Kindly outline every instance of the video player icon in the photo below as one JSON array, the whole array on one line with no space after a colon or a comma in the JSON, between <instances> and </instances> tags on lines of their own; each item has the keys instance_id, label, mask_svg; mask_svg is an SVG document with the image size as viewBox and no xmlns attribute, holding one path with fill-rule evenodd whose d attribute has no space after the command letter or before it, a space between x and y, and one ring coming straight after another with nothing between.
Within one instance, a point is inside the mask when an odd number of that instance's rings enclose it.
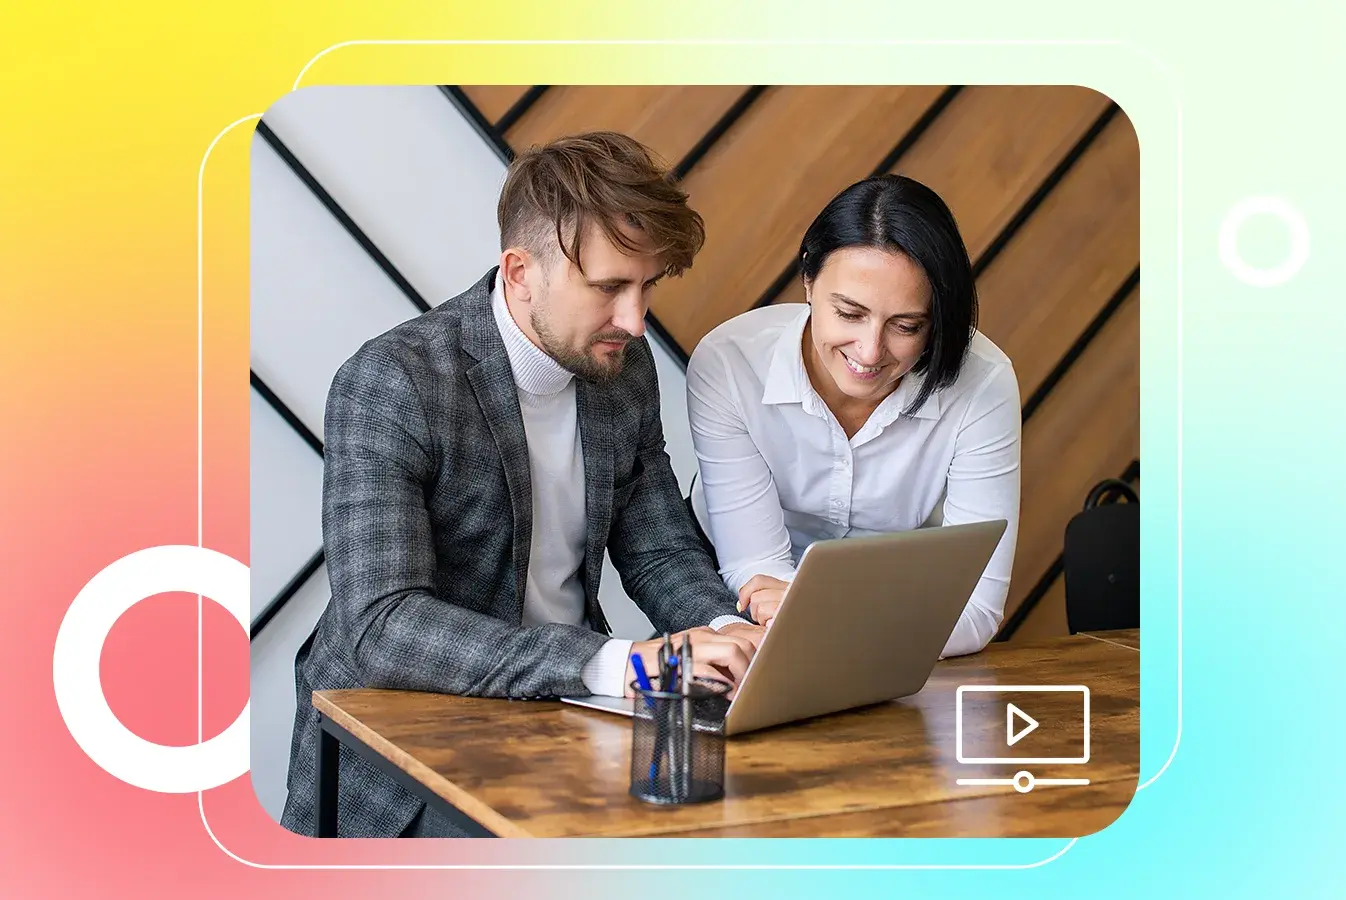
<instances>
[{"instance_id":1,"label":"video player icon","mask_svg":"<svg viewBox=\"0 0 1346 900\"><path fill-rule=\"evenodd\" d=\"M1001 764L1078 765L1087 763L1090 756L1090 691L1084 685L960 685L956 692L955 736L957 761L963 764ZM1023 769L1010 778L957 778L958 785L1003 785L1025 794L1037 785L1088 785L1088 778L1039 778ZM1046 709L1049 713L1046 743L1039 739L1029 740L1022 749L1015 746L1040 729L1041 724L1023 705L1043 716ZM997 751L996 719L988 717L1002 702L1004 711L1004 742ZM1063 714L1077 722L1073 736L1068 735L1071 723L1059 720ZM980 704L965 710L965 699L980 700ZM1068 752L1067 747L1078 746L1078 753ZM974 733L969 736L965 723ZM1043 698L1058 698L1049 703ZM1069 737L1062 745L1063 734Z\"/></svg>"}]
</instances>

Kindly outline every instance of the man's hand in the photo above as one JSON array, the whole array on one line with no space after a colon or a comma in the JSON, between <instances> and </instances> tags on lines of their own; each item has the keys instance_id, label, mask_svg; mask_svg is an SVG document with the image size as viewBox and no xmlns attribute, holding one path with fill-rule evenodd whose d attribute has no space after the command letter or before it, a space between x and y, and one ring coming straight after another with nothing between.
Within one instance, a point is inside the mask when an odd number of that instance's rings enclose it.
<instances>
[{"instance_id":1,"label":"man's hand","mask_svg":"<svg viewBox=\"0 0 1346 900\"><path fill-rule=\"evenodd\" d=\"M693 659L693 676L729 681L734 686L729 695L733 696L756 648L756 644L745 637L723 631L717 632L707 627L698 627L672 635L673 649L680 652L684 634L690 639ZM657 657L659 649L664 643L662 638L632 644L632 654L639 654L653 683L658 679ZM634 696L630 686L635 677L634 667L628 658L626 681L626 697Z\"/></svg>"},{"instance_id":2,"label":"man's hand","mask_svg":"<svg viewBox=\"0 0 1346 900\"><path fill-rule=\"evenodd\" d=\"M789 583L770 576L757 574L740 588L737 607L740 612L747 611L753 620L763 626L767 626L777 613Z\"/></svg>"},{"instance_id":3,"label":"man's hand","mask_svg":"<svg viewBox=\"0 0 1346 900\"><path fill-rule=\"evenodd\" d=\"M765 635L765 630L763 626L745 622L732 622L724 625L718 630L722 634L729 634L746 639L752 643L754 651L760 648L761 642Z\"/></svg>"}]
</instances>

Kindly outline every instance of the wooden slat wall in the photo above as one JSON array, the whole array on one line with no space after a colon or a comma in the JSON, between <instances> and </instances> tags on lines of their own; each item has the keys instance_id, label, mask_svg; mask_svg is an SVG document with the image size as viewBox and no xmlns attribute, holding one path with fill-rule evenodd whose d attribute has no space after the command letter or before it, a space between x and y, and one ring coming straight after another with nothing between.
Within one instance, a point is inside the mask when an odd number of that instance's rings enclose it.
<instances>
[{"instance_id":1,"label":"wooden slat wall","mask_svg":"<svg viewBox=\"0 0 1346 900\"><path fill-rule=\"evenodd\" d=\"M1069 633L1065 602L1065 580L1062 575L1054 580L1051 587L1020 626L1014 634L1013 641L1029 641L1042 638L1059 636Z\"/></svg>"},{"instance_id":2,"label":"wooden slat wall","mask_svg":"<svg viewBox=\"0 0 1346 900\"><path fill-rule=\"evenodd\" d=\"M650 311L686 353L714 326L756 304L791 266L805 227L837 191L876 170L924 117L924 129L890 168L928 184L950 204L973 261L979 260L980 329L1013 358L1024 402L1038 390L1125 285L1139 263L1139 147L1125 114L1110 114L1108 98L1081 87L977 86L965 87L941 109L942 87L767 87L682 180L707 226L707 244L690 272L658 289ZM1041 579L1061 552L1064 527L1098 479L1117 476L1138 454L1139 288L1130 292L1025 422L1020 533L1007 618ZM624 131L651 147L671 165L679 163L744 95L743 86L643 87L551 86L502 135L515 150L564 134L599 128ZM1018 632L1024 637L1065 633L1064 580L1059 577ZM489 120L496 123L528 90L524 87L463 87ZM799 302L804 296L796 279L770 301ZM1044 187L1028 218L1009 228Z\"/></svg>"},{"instance_id":3,"label":"wooden slat wall","mask_svg":"<svg viewBox=\"0 0 1346 900\"><path fill-rule=\"evenodd\" d=\"M1065 525L1079 511L1089 490L1101 479L1118 476L1139 453L1139 293L1137 289L1126 300L1023 429L1022 492L1019 540L1005 615L1009 616L1061 553Z\"/></svg>"},{"instance_id":4,"label":"wooden slat wall","mask_svg":"<svg viewBox=\"0 0 1346 900\"><path fill-rule=\"evenodd\" d=\"M970 256L975 262L1108 105L1108 99L1093 91L1075 87L975 86L964 89L892 171L916 179L939 193L955 216ZM804 290L797 278L779 298L780 302L804 302Z\"/></svg>"},{"instance_id":5,"label":"wooden slat wall","mask_svg":"<svg viewBox=\"0 0 1346 900\"><path fill-rule=\"evenodd\" d=\"M517 150L575 132L589 130L615 130L629 135L654 150L671 166L677 164L743 94L745 87L725 86L652 87L557 86L549 89L505 134L506 140Z\"/></svg>"},{"instance_id":6,"label":"wooden slat wall","mask_svg":"<svg viewBox=\"0 0 1346 900\"><path fill-rule=\"evenodd\" d=\"M1139 151L1134 132L1125 117L1117 115L978 281L981 315L979 328L1013 359L1023 398L1027 399L1139 263Z\"/></svg>"},{"instance_id":7,"label":"wooden slat wall","mask_svg":"<svg viewBox=\"0 0 1346 900\"><path fill-rule=\"evenodd\" d=\"M528 86L462 86L462 90L489 122L498 122L501 118L528 90Z\"/></svg>"},{"instance_id":8,"label":"wooden slat wall","mask_svg":"<svg viewBox=\"0 0 1346 900\"><path fill-rule=\"evenodd\" d=\"M709 239L692 268L681 278L662 286L651 302L652 311L683 348L690 349L714 326L753 305L792 257L804 229L824 204L841 188L870 173L939 95L939 87L789 87L769 88L684 181L693 205L705 219Z\"/></svg>"}]
</instances>

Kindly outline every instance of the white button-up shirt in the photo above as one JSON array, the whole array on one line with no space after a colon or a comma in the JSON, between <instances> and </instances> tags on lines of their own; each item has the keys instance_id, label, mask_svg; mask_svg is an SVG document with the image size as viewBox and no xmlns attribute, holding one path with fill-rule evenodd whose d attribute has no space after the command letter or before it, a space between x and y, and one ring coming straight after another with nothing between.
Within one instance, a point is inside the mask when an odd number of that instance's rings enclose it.
<instances>
[{"instance_id":1,"label":"white button-up shirt","mask_svg":"<svg viewBox=\"0 0 1346 900\"><path fill-rule=\"evenodd\" d=\"M912 415L903 413L919 389L922 375L908 374L850 439L811 384L803 363L802 338L810 312L808 305L782 304L751 310L720 325L699 343L686 371L689 417L700 473L693 501L715 547L725 582L735 591L759 572L790 582L805 548L816 540L902 531L930 525L1005 519L1009 524L946 645L944 656L977 652L991 640L1002 622L1017 537L1019 512L1021 413L1017 380L1008 357L984 335L976 333L956 383L934 394Z\"/></svg>"}]
</instances>

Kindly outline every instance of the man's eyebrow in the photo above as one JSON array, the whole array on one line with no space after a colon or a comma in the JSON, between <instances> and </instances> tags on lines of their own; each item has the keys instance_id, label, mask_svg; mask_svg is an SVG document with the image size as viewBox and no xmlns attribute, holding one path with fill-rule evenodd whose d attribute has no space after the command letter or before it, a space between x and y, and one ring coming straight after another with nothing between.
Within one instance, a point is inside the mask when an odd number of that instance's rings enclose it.
<instances>
[{"instance_id":1,"label":"man's eyebrow","mask_svg":"<svg viewBox=\"0 0 1346 900\"><path fill-rule=\"evenodd\" d=\"M587 282L593 286L612 286L614 287L623 286L635 283L634 279L615 276L610 278L598 279L591 279ZM663 272L643 282L647 286L651 286L655 284L663 278Z\"/></svg>"}]
</instances>

